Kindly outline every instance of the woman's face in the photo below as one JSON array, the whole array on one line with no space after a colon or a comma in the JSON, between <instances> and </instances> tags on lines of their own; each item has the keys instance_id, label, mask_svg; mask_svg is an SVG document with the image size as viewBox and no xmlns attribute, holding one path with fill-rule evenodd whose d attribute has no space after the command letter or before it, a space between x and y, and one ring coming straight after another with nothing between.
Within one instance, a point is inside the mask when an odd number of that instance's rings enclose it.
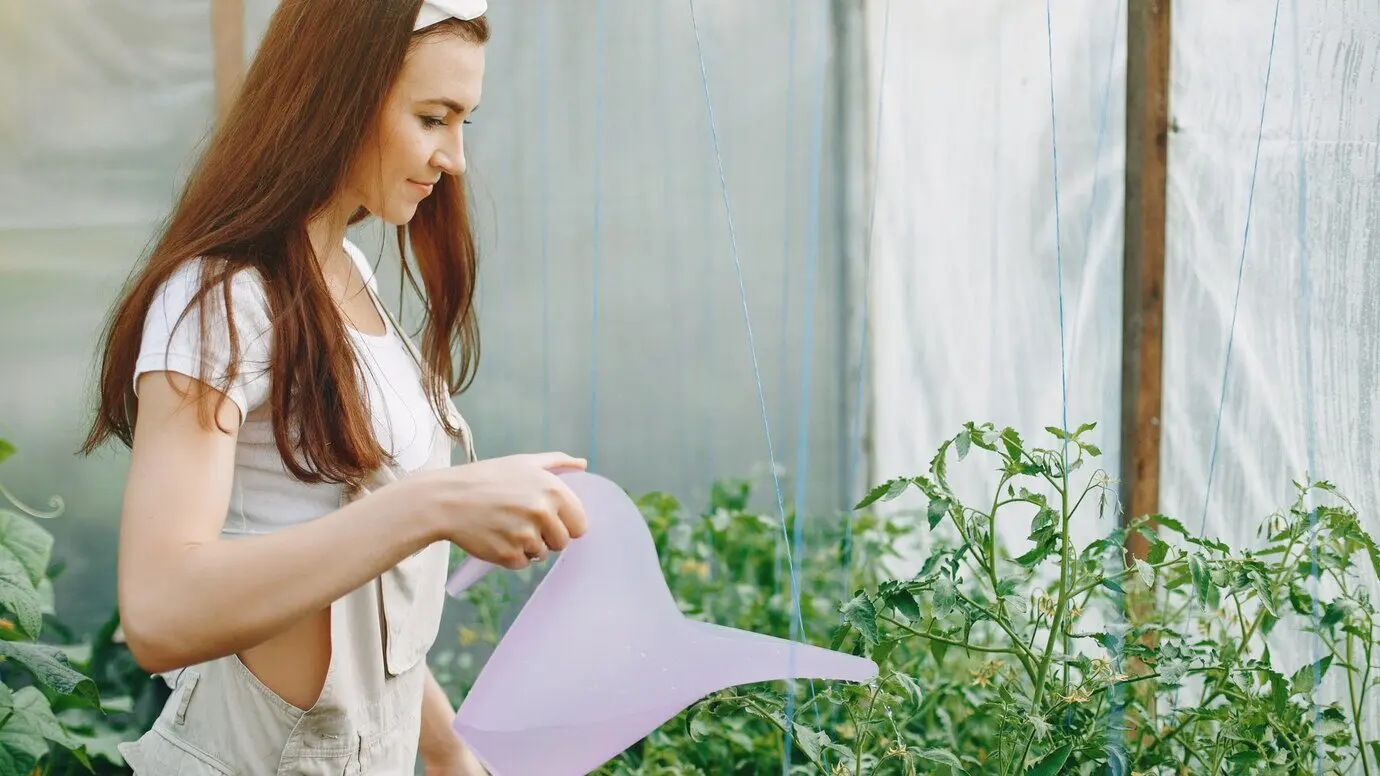
<instances>
[{"instance_id":1,"label":"woman's face","mask_svg":"<svg viewBox=\"0 0 1380 776\"><path fill-rule=\"evenodd\" d=\"M443 174L459 175L466 171L462 129L481 98L485 61L484 47L456 35L445 34L428 37L413 45L399 77L385 101L377 127L365 140L347 182L348 193L374 215L389 224L402 225L410 221L419 205Z\"/></svg>"}]
</instances>

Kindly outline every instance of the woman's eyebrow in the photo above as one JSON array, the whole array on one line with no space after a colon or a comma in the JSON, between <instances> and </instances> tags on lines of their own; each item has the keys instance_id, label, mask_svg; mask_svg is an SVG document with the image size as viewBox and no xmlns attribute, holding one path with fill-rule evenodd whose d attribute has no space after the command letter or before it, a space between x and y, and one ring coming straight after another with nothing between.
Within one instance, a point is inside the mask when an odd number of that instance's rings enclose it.
<instances>
[{"instance_id":1,"label":"woman's eyebrow","mask_svg":"<svg viewBox=\"0 0 1380 776\"><path fill-rule=\"evenodd\" d=\"M432 98L420 101L424 104L434 104L441 105L458 114L464 114L466 111L462 104L448 98ZM479 107L477 105L469 111L472 113Z\"/></svg>"}]
</instances>

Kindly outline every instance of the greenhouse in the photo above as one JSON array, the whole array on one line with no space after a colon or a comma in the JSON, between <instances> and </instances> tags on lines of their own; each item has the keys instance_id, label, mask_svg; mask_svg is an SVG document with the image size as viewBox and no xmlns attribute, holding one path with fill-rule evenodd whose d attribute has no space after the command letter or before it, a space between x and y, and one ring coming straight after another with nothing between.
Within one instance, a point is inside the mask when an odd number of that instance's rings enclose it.
<instances>
[{"instance_id":1,"label":"greenhouse","mask_svg":"<svg viewBox=\"0 0 1380 776\"><path fill-rule=\"evenodd\" d=\"M0 13L0 681L0 774L355 773L518 776L1362 774L1380 773L1380 233L1380 4L1363 0L569 0L6 0ZM354 324L360 308L414 354L407 368L445 367L456 414L431 404L454 447L436 471L568 487L589 523L581 537L570 522L505 569L497 543L461 546L462 526L402 545L414 520L382 523L409 481L292 483L330 504L275 536L257 535L254 456L298 445L311 461L358 463L359 391L337 391L339 343L298 324L319 319L342 343L370 341ZM99 417L134 420L131 363L145 325L113 326L178 245L193 245L261 272L272 321L269 379L225 392L245 430L197 458L145 417L145 453L107 435L88 450ZM248 220L292 220L271 203L336 202L356 172L319 163L373 126L360 114L433 67L448 74L455 126L380 134L384 169L407 138L457 138L431 155L408 248L365 194L346 230L364 307L332 297L330 273L289 268L314 225L224 238ZM325 635L319 682L265 650L308 628L308 607ZM163 569L143 548L193 542L170 513L203 501L217 514L203 543ZM287 724L288 743L267 743L275 726L234 699L227 670ZM515 469L553 450L583 462L540 481ZM437 267L438 257L472 237L476 268ZM303 412L302 440L266 430L292 405ZM410 704L392 733L370 726L397 697ZM489 499L528 499L507 483L481 489ZM468 216L430 226L452 199ZM331 703L360 716L331 728ZM473 759L440 762L452 740Z\"/></svg>"}]
</instances>

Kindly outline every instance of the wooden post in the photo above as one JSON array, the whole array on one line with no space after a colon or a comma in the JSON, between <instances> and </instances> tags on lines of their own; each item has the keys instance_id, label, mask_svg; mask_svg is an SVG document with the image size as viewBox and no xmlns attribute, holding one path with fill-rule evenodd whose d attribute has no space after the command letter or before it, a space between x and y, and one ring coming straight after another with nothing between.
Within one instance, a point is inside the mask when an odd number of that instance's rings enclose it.
<instances>
[{"instance_id":1,"label":"wooden post","mask_svg":"<svg viewBox=\"0 0 1380 776\"><path fill-rule=\"evenodd\" d=\"M1125 520L1158 512L1160 461L1167 154L1169 126L1169 96L1171 0L1130 0L1128 7L1127 93L1121 443L1121 502L1125 510ZM1138 557L1144 557L1149 545L1142 536L1130 536L1126 549Z\"/></svg>"},{"instance_id":2,"label":"wooden post","mask_svg":"<svg viewBox=\"0 0 1380 776\"><path fill-rule=\"evenodd\" d=\"M211 25L216 112L217 123L223 120L234 100L244 73L244 9L243 0L211 0Z\"/></svg>"}]
</instances>

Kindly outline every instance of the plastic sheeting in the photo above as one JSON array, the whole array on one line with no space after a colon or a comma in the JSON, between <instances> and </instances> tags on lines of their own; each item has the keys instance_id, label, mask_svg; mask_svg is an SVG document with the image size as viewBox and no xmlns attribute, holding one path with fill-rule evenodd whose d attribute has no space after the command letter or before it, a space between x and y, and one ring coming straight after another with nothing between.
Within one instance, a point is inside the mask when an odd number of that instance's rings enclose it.
<instances>
[{"instance_id":1,"label":"plastic sheeting","mask_svg":"<svg viewBox=\"0 0 1380 776\"><path fill-rule=\"evenodd\" d=\"M892 2L888 32L885 1L870 3L868 43L874 110L880 85L881 138L875 164L877 213L871 251L873 455L871 481L923 473L939 444L970 420L1012 426L1034 441L1062 420L1060 285L1062 279L1070 426L1096 420L1106 469L1115 477L1118 451L1125 39L1125 10L1099 0L1066 0L1054 8L1054 94L1057 119L1059 224L1056 231L1049 56L1043 3L972 2L963 4ZM955 466L950 470L960 491L976 499L987 485L980 467ZM1079 527L1089 538L1106 530L1091 524ZM883 37L889 38L885 76L881 60Z\"/></svg>"},{"instance_id":2,"label":"plastic sheeting","mask_svg":"<svg viewBox=\"0 0 1380 776\"><path fill-rule=\"evenodd\" d=\"M1274 4L1234 0L1228 2L1175 4L1171 109L1177 129L1171 137L1168 187L1165 354L1161 507L1235 546L1255 546L1259 520L1295 500L1293 482L1311 475L1335 483L1351 500L1372 537L1380 534L1380 435L1374 410L1380 395L1380 211L1376 177L1380 166L1380 7L1373 3L1333 0L1282 3L1267 98L1265 87ZM1272 640L1275 658L1289 669L1316 659L1312 635L1280 630ZM1263 98L1264 131L1242 270L1243 242ZM1380 734L1380 697L1369 708L1369 738ZM1219 407L1223 407L1215 465L1212 452ZM1234 308L1236 320L1229 364L1225 353ZM1238 273L1241 277L1239 306L1235 305ZM1380 582L1372 575L1372 591L1380 594Z\"/></svg>"},{"instance_id":3,"label":"plastic sheeting","mask_svg":"<svg viewBox=\"0 0 1380 776\"><path fill-rule=\"evenodd\" d=\"M1380 119L1380 5L1349 0L1282 3L1224 405L1221 391L1276 4L1256 0L1174 3L1160 510L1237 546L1255 546L1258 522L1294 501L1293 481L1311 469L1347 493L1371 534L1380 536L1380 442L1373 408L1380 390L1380 201L1376 197ZM1057 234L1045 3L968 2L962 5L892 2L886 77L880 80L886 0L872 0L868 27L871 81L883 98L871 295L875 325L872 364L873 480L923 472L939 443L969 419L1014 426L1030 436L1061 422L1059 276L1062 253L1064 343L1068 368L1068 423L1098 420L1104 468L1117 477L1125 95L1125 4L1063 0L1052 3L1060 230ZM1290 670L1309 661L1312 636L1281 628L1274 635L1275 658ZM984 472L963 467L959 485L971 494L993 485ZM1219 406L1224 406L1209 500L1205 500ZM1076 528L1085 540L1113 526L1087 519ZM1304 238L1299 237L1301 183L1306 194ZM1311 323L1304 328L1305 286ZM1022 524L1008 538L1025 538Z\"/></svg>"},{"instance_id":4,"label":"plastic sheeting","mask_svg":"<svg viewBox=\"0 0 1380 776\"><path fill-rule=\"evenodd\" d=\"M636 492L671 490L697 509L705 504L711 478L755 475L760 505L775 513L757 379L759 369L785 498L793 501L797 479L806 482L804 499L818 509L836 505L842 485L843 427L842 327L840 179L848 176L839 160L837 55L830 1L795 2L794 49L789 2L695 1L756 350L750 353L688 4L680 0L607 0L601 5L554 0L497 0L482 108L466 134L481 256L480 311L485 350L476 383L459 399L485 457L550 448L594 456L595 469ZM108 306L167 211L211 123L214 101L209 0L3 1L0 5L0 360L0 430L21 449L0 478L29 504L63 495L68 513L50 524L68 568L58 587L60 611L80 628L103 623L114 602L114 540L125 460L120 449L87 459L72 456L85 432L94 343ZM400 297L395 258L381 229L365 227L352 236L380 262L380 284L390 304ZM245 0L245 50L254 52L276 5L275 0ZM814 320L809 405L802 417L802 323ZM818 227L816 292L808 307L804 296L811 227ZM795 450L800 429L809 433L804 477ZM809 185L817 145L821 175L817 191Z\"/></svg>"}]
</instances>

